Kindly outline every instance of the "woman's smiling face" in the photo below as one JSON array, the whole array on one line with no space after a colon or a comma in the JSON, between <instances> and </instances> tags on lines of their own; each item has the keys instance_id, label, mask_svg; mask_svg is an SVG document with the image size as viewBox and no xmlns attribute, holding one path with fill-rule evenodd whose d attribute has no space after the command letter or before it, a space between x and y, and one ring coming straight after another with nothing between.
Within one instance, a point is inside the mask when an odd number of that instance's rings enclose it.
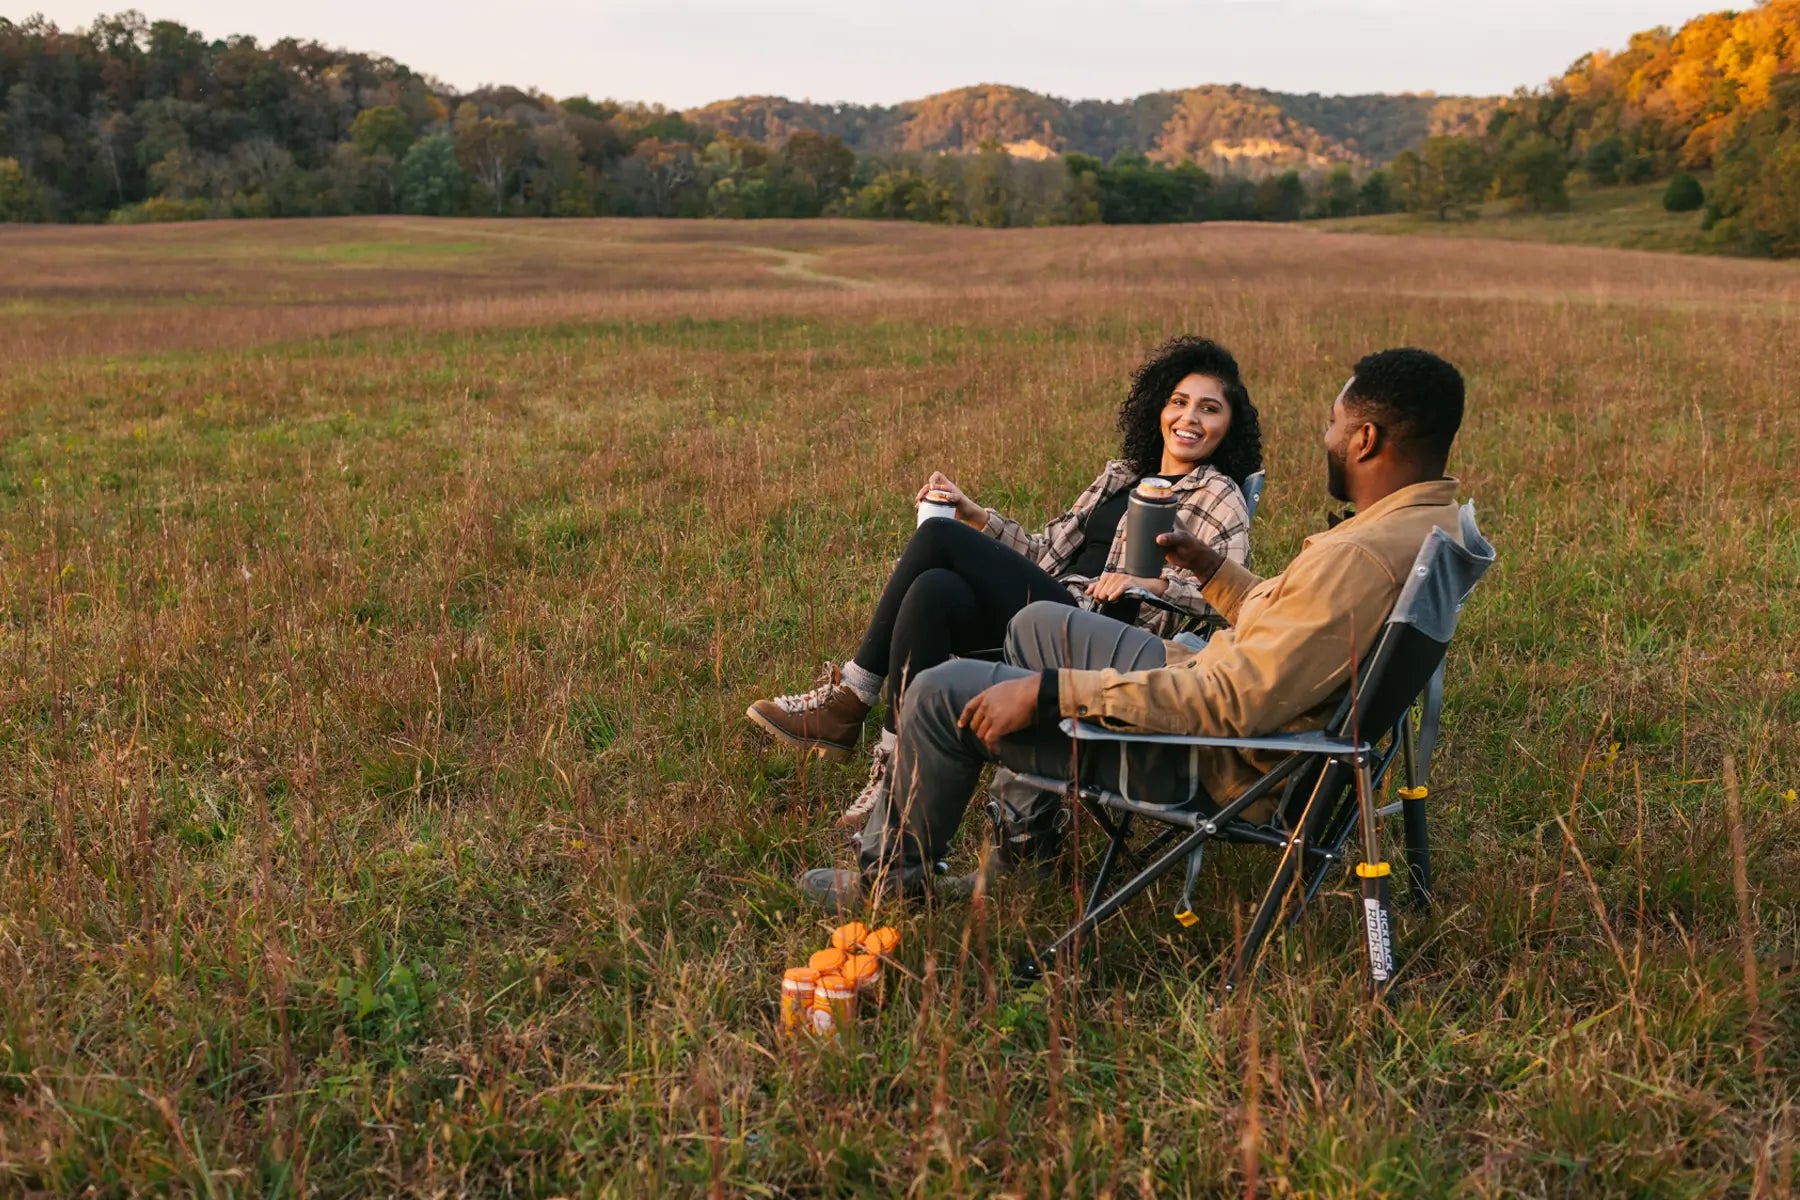
<instances>
[{"instance_id":1,"label":"woman's smiling face","mask_svg":"<svg viewBox=\"0 0 1800 1200\"><path fill-rule=\"evenodd\" d=\"M1213 455L1228 433L1231 422L1231 411L1222 381L1205 375L1191 374L1180 380L1164 407L1160 420L1163 443L1163 471L1183 475Z\"/></svg>"}]
</instances>

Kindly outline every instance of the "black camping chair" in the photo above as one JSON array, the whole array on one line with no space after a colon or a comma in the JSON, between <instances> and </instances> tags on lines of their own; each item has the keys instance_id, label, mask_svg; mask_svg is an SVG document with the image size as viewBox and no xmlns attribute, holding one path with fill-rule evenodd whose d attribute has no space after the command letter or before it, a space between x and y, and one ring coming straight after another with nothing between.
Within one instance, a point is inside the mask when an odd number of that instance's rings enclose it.
<instances>
[{"instance_id":1,"label":"black camping chair","mask_svg":"<svg viewBox=\"0 0 1800 1200\"><path fill-rule=\"evenodd\" d=\"M1300 897L1291 921L1317 893L1328 873L1346 860L1345 843L1361 827L1363 842L1357 873L1363 879L1372 986L1380 991L1393 973L1387 874L1377 841L1377 820L1398 811L1403 817L1410 896L1419 907L1429 903L1432 883L1426 812L1428 760L1436 739L1444 659L1462 604L1495 558L1477 526L1472 503L1461 510L1462 545L1434 528L1419 552L1403 591L1341 706L1323 730L1261 737L1213 737L1132 733L1081 721L1063 721L1063 731L1083 746L1165 745L1266 750L1286 756L1231 802L1209 813L1210 804L1152 805L1095 786L1021 772L1019 779L1033 786L1074 794L1109 837L1081 917L1047 948L1022 959L1018 971L1028 979L1178 864L1187 865L1177 920L1193 926L1192 895L1208 841L1256 844L1281 850L1280 859L1226 979L1228 991L1246 978L1298 880ZM1406 781L1395 804L1376 809L1373 798L1397 757L1403 761ZM1155 859L1124 884L1107 891L1115 867L1127 856ZM1280 798L1267 824L1243 819L1244 810L1271 794ZM1162 827L1144 848L1132 852L1127 839L1140 820Z\"/></svg>"}]
</instances>

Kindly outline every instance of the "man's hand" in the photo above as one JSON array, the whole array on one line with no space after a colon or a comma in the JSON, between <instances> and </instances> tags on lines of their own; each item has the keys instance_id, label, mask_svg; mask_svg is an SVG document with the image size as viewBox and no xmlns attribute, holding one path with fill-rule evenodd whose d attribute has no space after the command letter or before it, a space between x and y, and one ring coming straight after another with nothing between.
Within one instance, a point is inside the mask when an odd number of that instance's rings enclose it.
<instances>
[{"instance_id":1,"label":"man's hand","mask_svg":"<svg viewBox=\"0 0 1800 1200\"><path fill-rule=\"evenodd\" d=\"M1158 536L1157 543L1164 550L1166 562L1190 572L1203 583L1210 580L1225 560L1221 553L1188 531L1178 529Z\"/></svg>"},{"instance_id":2,"label":"man's hand","mask_svg":"<svg viewBox=\"0 0 1800 1200\"><path fill-rule=\"evenodd\" d=\"M1166 593L1168 583L1159 576L1153 579L1133 576L1122 572L1107 572L1091 582L1088 587L1088 595L1098 603L1107 603L1118 599L1130 588L1139 587L1159 596Z\"/></svg>"},{"instance_id":3,"label":"man's hand","mask_svg":"<svg viewBox=\"0 0 1800 1200\"><path fill-rule=\"evenodd\" d=\"M995 684L976 696L967 704L958 721L959 727L968 728L996 755L1000 739L1034 724L1042 677L1035 674Z\"/></svg>"}]
</instances>

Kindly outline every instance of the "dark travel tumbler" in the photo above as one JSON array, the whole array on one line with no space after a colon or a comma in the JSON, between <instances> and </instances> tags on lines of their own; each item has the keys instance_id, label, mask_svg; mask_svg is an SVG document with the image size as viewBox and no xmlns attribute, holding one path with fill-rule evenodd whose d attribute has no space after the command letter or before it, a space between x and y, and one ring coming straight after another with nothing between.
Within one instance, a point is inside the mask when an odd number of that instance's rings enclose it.
<instances>
[{"instance_id":1,"label":"dark travel tumbler","mask_svg":"<svg viewBox=\"0 0 1800 1200\"><path fill-rule=\"evenodd\" d=\"M1161 576L1165 563L1165 552L1155 539L1161 534L1171 532L1175 527L1176 505L1170 482L1159 478L1142 479L1129 499L1126 521L1126 540L1123 570L1128 574L1141 578L1156 578Z\"/></svg>"}]
</instances>

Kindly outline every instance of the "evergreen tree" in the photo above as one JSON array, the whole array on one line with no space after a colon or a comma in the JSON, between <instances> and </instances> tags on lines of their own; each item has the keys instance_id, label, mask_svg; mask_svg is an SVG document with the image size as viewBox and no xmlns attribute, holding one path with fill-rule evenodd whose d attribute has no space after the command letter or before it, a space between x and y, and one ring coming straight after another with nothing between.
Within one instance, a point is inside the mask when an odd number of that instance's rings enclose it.
<instances>
[{"instance_id":1,"label":"evergreen tree","mask_svg":"<svg viewBox=\"0 0 1800 1200\"><path fill-rule=\"evenodd\" d=\"M440 134L420 139L411 146L401 164L401 194L404 211L415 214L443 216L461 213L466 202L469 184L456 158L454 142L448 135Z\"/></svg>"},{"instance_id":2,"label":"evergreen tree","mask_svg":"<svg viewBox=\"0 0 1800 1200\"><path fill-rule=\"evenodd\" d=\"M1665 210L1674 213L1683 213L1698 210L1705 202L1704 190L1698 180L1690 173L1680 173L1672 177L1663 194L1662 205Z\"/></svg>"}]
</instances>

